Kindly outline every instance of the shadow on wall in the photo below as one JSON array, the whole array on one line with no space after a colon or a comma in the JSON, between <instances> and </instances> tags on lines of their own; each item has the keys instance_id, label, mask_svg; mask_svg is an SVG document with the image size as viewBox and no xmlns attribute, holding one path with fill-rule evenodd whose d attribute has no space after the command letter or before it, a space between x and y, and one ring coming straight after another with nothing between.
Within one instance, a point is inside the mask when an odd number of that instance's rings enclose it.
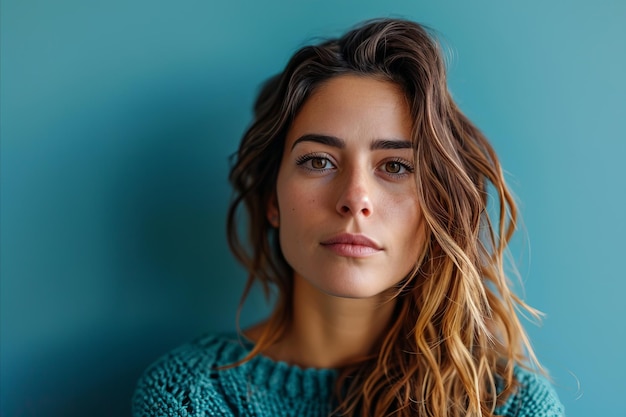
<instances>
[{"instance_id":1,"label":"shadow on wall","mask_svg":"<svg viewBox=\"0 0 626 417\"><path fill-rule=\"evenodd\" d=\"M80 140L93 140L95 148L80 157L92 158L94 162L76 175L78 182L90 177L93 195L104 203L97 213L88 213L90 231L68 228L68 234L59 238L59 244L85 242L86 248L104 268L90 267L94 276L75 274L64 281L69 283L89 280L89 292L67 296L71 289L61 288L49 297L80 297L86 300L84 311L62 311L59 317L72 317L65 326L66 334L54 341L18 352L16 347L6 354L6 379L12 382L3 387L2 416L51 416L129 416L131 408L131 397L136 381L148 364L174 347L206 331L232 330L235 325L235 315L245 277L230 254L225 237L225 215L231 192L227 183L228 155L235 149L244 123L231 120L228 103L211 99L215 94L203 91L201 100L187 97L161 97L133 107L143 109L140 113L96 135L86 130L76 137ZM261 298L252 296L251 303L256 312L263 309ZM38 280L48 280L64 271L52 271ZM61 218L60 222L73 223L73 218ZM67 257L67 265L81 260ZM60 307L73 304L60 301Z\"/></svg>"}]
</instances>

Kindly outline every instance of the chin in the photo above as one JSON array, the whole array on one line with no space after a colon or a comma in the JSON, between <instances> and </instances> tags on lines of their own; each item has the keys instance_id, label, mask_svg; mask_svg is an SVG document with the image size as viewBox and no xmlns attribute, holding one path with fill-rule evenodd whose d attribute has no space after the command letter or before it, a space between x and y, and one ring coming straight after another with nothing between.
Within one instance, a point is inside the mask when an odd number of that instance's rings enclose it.
<instances>
[{"instance_id":1,"label":"chin","mask_svg":"<svg viewBox=\"0 0 626 417\"><path fill-rule=\"evenodd\" d=\"M395 286L403 278L393 279L388 275L388 271L381 270L381 268L367 268L341 267L326 268L318 264L317 268L313 265L307 265L306 272L304 268L294 273L294 278L302 290L301 296L306 297L307 292L311 294L316 292L328 296L347 299L368 299L386 294L393 293L388 291Z\"/></svg>"},{"instance_id":2,"label":"chin","mask_svg":"<svg viewBox=\"0 0 626 417\"><path fill-rule=\"evenodd\" d=\"M321 283L321 285L316 285L319 290L328 295L339 298L358 299L366 299L375 297L385 292L389 288L385 288L376 286L368 285L360 280L356 282L349 280L345 280L341 283L336 281L329 283Z\"/></svg>"}]
</instances>

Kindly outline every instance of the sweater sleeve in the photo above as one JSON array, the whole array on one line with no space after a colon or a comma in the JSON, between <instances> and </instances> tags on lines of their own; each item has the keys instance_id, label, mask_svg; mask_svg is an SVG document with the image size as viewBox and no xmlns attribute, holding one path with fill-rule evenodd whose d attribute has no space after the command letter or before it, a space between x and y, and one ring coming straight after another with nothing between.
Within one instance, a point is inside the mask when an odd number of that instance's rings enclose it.
<instances>
[{"instance_id":1,"label":"sweater sleeve","mask_svg":"<svg viewBox=\"0 0 626 417\"><path fill-rule=\"evenodd\" d=\"M564 417L564 408L551 384L545 377L530 371L521 368L517 368L515 373L519 386L516 392L510 396L504 404L496 410L496 414L505 417Z\"/></svg>"},{"instance_id":2,"label":"sweater sleeve","mask_svg":"<svg viewBox=\"0 0 626 417\"><path fill-rule=\"evenodd\" d=\"M233 416L233 412L214 379L212 368L214 364L213 357L194 344L184 346L162 357L149 367L138 381L132 400L133 417L170 417L217 416Z\"/></svg>"}]
</instances>

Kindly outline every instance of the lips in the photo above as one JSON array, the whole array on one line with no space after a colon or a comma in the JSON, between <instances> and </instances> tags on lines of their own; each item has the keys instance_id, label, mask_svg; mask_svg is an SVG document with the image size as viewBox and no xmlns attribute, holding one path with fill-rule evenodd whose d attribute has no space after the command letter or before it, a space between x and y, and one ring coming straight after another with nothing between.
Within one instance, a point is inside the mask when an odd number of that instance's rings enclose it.
<instances>
[{"instance_id":1,"label":"lips","mask_svg":"<svg viewBox=\"0 0 626 417\"><path fill-rule=\"evenodd\" d=\"M364 235L344 233L332 237L321 242L322 246L332 251L339 256L360 258L370 256L382 251L382 247L373 240Z\"/></svg>"}]
</instances>

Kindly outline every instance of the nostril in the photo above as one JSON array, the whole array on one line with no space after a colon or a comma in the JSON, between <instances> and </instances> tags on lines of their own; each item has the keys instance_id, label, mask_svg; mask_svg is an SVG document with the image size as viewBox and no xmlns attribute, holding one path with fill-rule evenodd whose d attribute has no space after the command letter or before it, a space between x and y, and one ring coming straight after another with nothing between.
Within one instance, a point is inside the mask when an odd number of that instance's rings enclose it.
<instances>
[{"instance_id":1,"label":"nostril","mask_svg":"<svg viewBox=\"0 0 626 417\"><path fill-rule=\"evenodd\" d=\"M347 206L343 205L341 208L342 213L344 213L345 214L350 212L349 206L348 208Z\"/></svg>"}]
</instances>

